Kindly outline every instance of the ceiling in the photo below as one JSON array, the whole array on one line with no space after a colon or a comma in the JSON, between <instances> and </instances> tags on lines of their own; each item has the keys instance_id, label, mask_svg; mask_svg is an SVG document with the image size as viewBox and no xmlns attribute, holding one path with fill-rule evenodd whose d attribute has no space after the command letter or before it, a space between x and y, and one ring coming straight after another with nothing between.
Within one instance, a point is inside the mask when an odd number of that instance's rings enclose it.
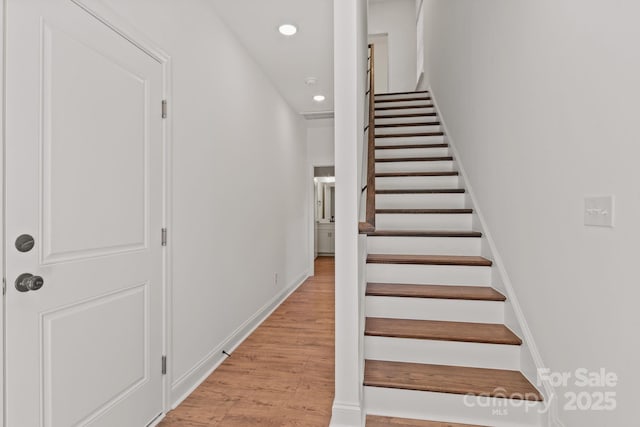
<instances>
[{"instance_id":1,"label":"ceiling","mask_svg":"<svg viewBox=\"0 0 640 427\"><path fill-rule=\"evenodd\" d=\"M237 36L252 56L273 82L280 92L295 110L309 118L324 116L323 113L333 112L333 0L211 0L214 7L224 21ZM278 27L286 22L298 26L298 33L287 38L278 32ZM327 99L321 103L313 101L313 95L323 94ZM304 81L310 77L318 79L315 85L308 86Z\"/></svg>"}]
</instances>

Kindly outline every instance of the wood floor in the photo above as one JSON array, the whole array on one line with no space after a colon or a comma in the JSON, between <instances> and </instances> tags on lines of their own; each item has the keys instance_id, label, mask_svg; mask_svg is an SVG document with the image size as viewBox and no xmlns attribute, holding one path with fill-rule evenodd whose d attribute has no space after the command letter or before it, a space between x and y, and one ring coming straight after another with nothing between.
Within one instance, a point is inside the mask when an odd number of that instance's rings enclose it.
<instances>
[{"instance_id":1,"label":"wood floor","mask_svg":"<svg viewBox=\"0 0 640 427\"><path fill-rule=\"evenodd\" d=\"M330 421L334 390L334 259L320 256L316 263L316 276L308 280L277 309L201 386L174 411L170 412L159 426L163 427L192 427L221 426L225 427L282 426L327 427Z\"/></svg>"}]
</instances>

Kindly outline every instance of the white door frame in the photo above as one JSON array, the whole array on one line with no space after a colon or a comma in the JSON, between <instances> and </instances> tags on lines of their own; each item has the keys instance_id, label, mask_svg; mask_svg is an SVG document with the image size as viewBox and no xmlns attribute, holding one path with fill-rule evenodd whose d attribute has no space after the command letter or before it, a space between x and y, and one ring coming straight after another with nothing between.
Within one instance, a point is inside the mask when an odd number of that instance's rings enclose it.
<instances>
[{"instance_id":1,"label":"white door frame","mask_svg":"<svg viewBox=\"0 0 640 427\"><path fill-rule=\"evenodd\" d=\"M5 380L4 376L5 366L5 350L4 346L5 338L5 297L6 293L5 262L4 250L5 246L5 240L4 236L5 228L4 214L5 210L4 182L5 172L4 174L5 131L4 125L5 121L5 77L4 73L5 67L5 36L6 0L2 0L0 11L0 113L0 135L2 147L0 151L0 198L2 205L2 209L0 209L0 261L2 278L3 300L0 306L0 329L2 332L2 338L0 341L0 374L0 380L2 384L0 388L0 424L5 427Z\"/></svg>"},{"instance_id":2,"label":"white door frame","mask_svg":"<svg viewBox=\"0 0 640 427\"><path fill-rule=\"evenodd\" d=\"M382 33L378 33L368 34L368 42L371 43L376 44L376 39L380 40L385 39L383 44L387 47L384 51L380 48L376 49L375 54L376 80L380 79L382 75L386 75L386 80L384 83L385 88L379 88L379 80L376 86L376 93L390 92L390 78L392 73L390 65L390 36L388 32L384 32ZM386 66L383 71L381 65L379 62L382 58L385 62Z\"/></svg>"},{"instance_id":3,"label":"white door frame","mask_svg":"<svg viewBox=\"0 0 640 427\"><path fill-rule=\"evenodd\" d=\"M308 217L309 230L308 231L309 240L308 245L309 260L308 273L309 277L315 276L315 194L314 171L314 164L309 163L308 169L309 171L308 179L309 185L309 199L308 206L310 207Z\"/></svg>"},{"instance_id":4,"label":"white door frame","mask_svg":"<svg viewBox=\"0 0 640 427\"><path fill-rule=\"evenodd\" d=\"M171 96L172 84L172 61L169 55L135 29L134 27L100 0L69 0L140 49L162 66L163 81L162 85L163 97L167 102L168 117L163 121L162 137L163 153L163 201L162 224L168 231L168 242L171 242L172 220L172 134ZM5 202L4 191L4 164L5 132L4 128L5 112L5 89L6 83L4 74L5 48L5 40L6 0L1 0L0 13L0 82L0 133L2 148L0 152L0 195L3 207L0 211L0 240L3 244L0 248L2 270L3 286L6 286L4 246L5 242L4 232L5 228L4 213ZM163 254L163 305L162 309L163 315L163 353L171 361L171 329L172 315L171 310L172 280L172 246L168 243ZM0 421L5 426L5 397L4 360L5 350L4 345L6 333L4 324L5 316L5 299L0 307L0 327L2 331L2 340L0 340L0 378L2 385L0 389ZM172 375L171 364L167 363L167 374L163 379L163 413L168 412L171 408L170 384Z\"/></svg>"}]
</instances>

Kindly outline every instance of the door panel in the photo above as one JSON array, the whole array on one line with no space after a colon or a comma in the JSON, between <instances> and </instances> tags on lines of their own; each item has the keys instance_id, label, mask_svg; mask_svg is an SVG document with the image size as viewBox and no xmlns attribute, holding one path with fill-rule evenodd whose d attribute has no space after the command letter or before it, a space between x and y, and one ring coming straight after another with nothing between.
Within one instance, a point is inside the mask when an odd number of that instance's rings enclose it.
<instances>
[{"instance_id":1,"label":"door panel","mask_svg":"<svg viewBox=\"0 0 640 427\"><path fill-rule=\"evenodd\" d=\"M43 170L46 183L43 189L43 260L47 262L84 258L96 255L144 248L146 244L146 173L148 158L146 126L150 109L145 79L45 22L44 26L43 79ZM88 108L96 99L101 101Z\"/></svg>"},{"instance_id":2,"label":"door panel","mask_svg":"<svg viewBox=\"0 0 640 427\"><path fill-rule=\"evenodd\" d=\"M7 283L6 306L6 418L8 426L32 427L104 426L143 427L162 412L162 248L161 244L162 212L162 65L70 0L7 0L6 101L6 265ZM44 286L36 291L18 292L13 281L24 272L44 277ZM35 248L25 254L15 250L14 239L24 233L34 236Z\"/></svg>"},{"instance_id":3,"label":"door panel","mask_svg":"<svg viewBox=\"0 0 640 427\"><path fill-rule=\"evenodd\" d=\"M124 398L144 382L149 380L149 370L146 343L149 339L148 311L147 307L148 283L128 289L51 311L42 316L43 331L42 335L43 349L42 360L46 362L44 383L48 385L44 391L44 404L48 418L45 424L54 426L72 426L84 424L118 399ZM101 340L85 340L81 338L97 334L101 335ZM101 378L101 367L108 367L109 377ZM121 346L130 350L125 352L120 351Z\"/></svg>"}]
</instances>

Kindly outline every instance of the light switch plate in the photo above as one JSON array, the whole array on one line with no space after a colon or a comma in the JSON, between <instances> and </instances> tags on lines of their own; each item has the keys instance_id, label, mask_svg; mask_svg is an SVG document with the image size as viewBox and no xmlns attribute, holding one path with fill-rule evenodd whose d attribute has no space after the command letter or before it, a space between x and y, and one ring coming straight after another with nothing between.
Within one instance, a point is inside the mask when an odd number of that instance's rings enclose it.
<instances>
[{"instance_id":1,"label":"light switch plate","mask_svg":"<svg viewBox=\"0 0 640 427\"><path fill-rule=\"evenodd\" d=\"M614 227L614 196L601 196L597 197L585 197L584 208L584 224L588 226L610 227Z\"/></svg>"}]
</instances>

